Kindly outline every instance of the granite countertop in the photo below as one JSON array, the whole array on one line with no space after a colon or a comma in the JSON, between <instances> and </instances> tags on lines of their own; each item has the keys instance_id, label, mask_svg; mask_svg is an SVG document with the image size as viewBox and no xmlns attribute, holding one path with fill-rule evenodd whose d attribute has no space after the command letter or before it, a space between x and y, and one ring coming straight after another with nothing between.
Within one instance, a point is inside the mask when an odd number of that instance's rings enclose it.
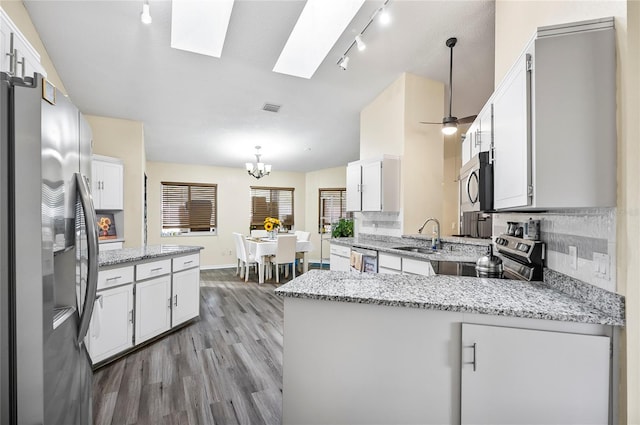
<instances>
[{"instance_id":1,"label":"granite countertop","mask_svg":"<svg viewBox=\"0 0 640 425\"><path fill-rule=\"evenodd\" d=\"M400 246L430 247L431 243L431 237L427 237L423 235L407 235L402 237L362 238L346 237L330 239L332 244L375 250L405 257L411 257L419 259L435 261L474 262L481 256L484 255L486 248L492 241L488 239L478 239L454 237L441 237L442 248L433 253L421 253L394 249Z\"/></svg>"},{"instance_id":2,"label":"granite countertop","mask_svg":"<svg viewBox=\"0 0 640 425\"><path fill-rule=\"evenodd\" d=\"M285 297L302 298L395 306L529 318L605 325L624 326L624 309L616 314L599 309L590 304L561 292L545 283L501 279L449 276L444 275L428 276L372 274L354 274L347 272L312 270L275 290L276 294Z\"/></svg>"},{"instance_id":3,"label":"granite countertop","mask_svg":"<svg viewBox=\"0 0 640 425\"><path fill-rule=\"evenodd\" d=\"M151 245L134 248L126 248L115 250L99 251L99 258L98 267L104 267L131 262L135 262L150 259L198 252L204 247L198 246L174 245Z\"/></svg>"}]
</instances>

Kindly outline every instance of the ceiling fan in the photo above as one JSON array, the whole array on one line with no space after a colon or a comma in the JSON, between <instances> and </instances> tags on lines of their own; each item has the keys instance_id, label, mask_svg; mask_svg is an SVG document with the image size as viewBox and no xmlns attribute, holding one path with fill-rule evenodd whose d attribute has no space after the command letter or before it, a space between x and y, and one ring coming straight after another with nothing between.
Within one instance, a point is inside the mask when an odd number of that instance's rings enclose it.
<instances>
[{"instance_id":1,"label":"ceiling fan","mask_svg":"<svg viewBox=\"0 0 640 425\"><path fill-rule=\"evenodd\" d=\"M420 122L423 124L435 124L442 125L442 132L446 135L451 135L456 133L458 124L463 124L472 123L478 115L467 116L463 118L458 118L452 115L452 78L453 56L453 48L457 42L457 38L453 37L446 40L446 45L450 50L450 60L449 83L449 115L443 118L442 122Z\"/></svg>"}]
</instances>

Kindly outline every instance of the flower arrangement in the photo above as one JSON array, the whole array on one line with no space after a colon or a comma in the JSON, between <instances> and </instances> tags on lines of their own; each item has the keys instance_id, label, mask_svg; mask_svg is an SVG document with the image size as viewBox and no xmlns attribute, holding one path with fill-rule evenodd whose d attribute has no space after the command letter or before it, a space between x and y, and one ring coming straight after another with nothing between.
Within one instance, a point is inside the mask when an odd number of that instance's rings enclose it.
<instances>
[{"instance_id":1,"label":"flower arrangement","mask_svg":"<svg viewBox=\"0 0 640 425\"><path fill-rule=\"evenodd\" d=\"M100 230L103 236L107 236L111 225L111 220L107 217L101 217L99 222L97 223Z\"/></svg>"},{"instance_id":2,"label":"flower arrangement","mask_svg":"<svg viewBox=\"0 0 640 425\"><path fill-rule=\"evenodd\" d=\"M272 231L276 231L281 225L280 219L271 217L266 217L264 221L264 228L265 230L270 232Z\"/></svg>"}]
</instances>

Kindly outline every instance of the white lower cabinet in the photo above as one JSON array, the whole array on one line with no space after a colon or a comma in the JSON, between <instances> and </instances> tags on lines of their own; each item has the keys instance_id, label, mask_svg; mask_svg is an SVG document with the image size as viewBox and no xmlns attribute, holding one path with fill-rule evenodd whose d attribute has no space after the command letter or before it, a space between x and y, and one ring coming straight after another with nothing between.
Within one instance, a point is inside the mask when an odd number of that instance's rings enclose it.
<instances>
[{"instance_id":1,"label":"white lower cabinet","mask_svg":"<svg viewBox=\"0 0 640 425\"><path fill-rule=\"evenodd\" d=\"M199 315L199 268L193 268L187 270L178 272L173 274L173 281L172 304L173 302L171 325L172 327L182 323Z\"/></svg>"},{"instance_id":2,"label":"white lower cabinet","mask_svg":"<svg viewBox=\"0 0 640 425\"><path fill-rule=\"evenodd\" d=\"M94 364L133 346L133 313L134 301L132 284L116 287L116 288L99 291L95 303L88 338L88 349Z\"/></svg>"},{"instance_id":3,"label":"white lower cabinet","mask_svg":"<svg viewBox=\"0 0 640 425\"><path fill-rule=\"evenodd\" d=\"M381 274L402 274L402 259L401 257L380 252L378 260L379 261L378 268L378 272Z\"/></svg>"},{"instance_id":4,"label":"white lower cabinet","mask_svg":"<svg viewBox=\"0 0 640 425\"><path fill-rule=\"evenodd\" d=\"M422 260L410 258L403 258L402 263L402 270L403 274L410 274L426 276L431 276L435 274L432 266L430 260Z\"/></svg>"},{"instance_id":5,"label":"white lower cabinet","mask_svg":"<svg viewBox=\"0 0 640 425\"><path fill-rule=\"evenodd\" d=\"M461 420L461 424L608 424L610 338L606 336L587 335L482 325L462 324Z\"/></svg>"},{"instance_id":6,"label":"white lower cabinet","mask_svg":"<svg viewBox=\"0 0 640 425\"><path fill-rule=\"evenodd\" d=\"M330 271L350 271L350 255L351 249L349 246L345 246L333 244L331 244L330 249Z\"/></svg>"},{"instance_id":7,"label":"white lower cabinet","mask_svg":"<svg viewBox=\"0 0 640 425\"><path fill-rule=\"evenodd\" d=\"M135 343L138 344L156 336L166 331L170 328L171 312L171 275L166 275L160 277L141 282L136 283L135 316Z\"/></svg>"}]
</instances>

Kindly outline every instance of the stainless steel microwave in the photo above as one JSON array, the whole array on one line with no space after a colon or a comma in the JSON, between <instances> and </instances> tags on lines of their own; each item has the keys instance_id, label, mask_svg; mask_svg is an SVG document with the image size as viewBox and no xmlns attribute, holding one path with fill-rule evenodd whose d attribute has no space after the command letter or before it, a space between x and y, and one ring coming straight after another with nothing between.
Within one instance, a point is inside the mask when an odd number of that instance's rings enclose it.
<instances>
[{"instance_id":1,"label":"stainless steel microwave","mask_svg":"<svg viewBox=\"0 0 640 425\"><path fill-rule=\"evenodd\" d=\"M490 163L489 152L481 152L472 158L461 168L459 184L460 208L461 214L465 212L480 211L493 211L493 165Z\"/></svg>"}]
</instances>

